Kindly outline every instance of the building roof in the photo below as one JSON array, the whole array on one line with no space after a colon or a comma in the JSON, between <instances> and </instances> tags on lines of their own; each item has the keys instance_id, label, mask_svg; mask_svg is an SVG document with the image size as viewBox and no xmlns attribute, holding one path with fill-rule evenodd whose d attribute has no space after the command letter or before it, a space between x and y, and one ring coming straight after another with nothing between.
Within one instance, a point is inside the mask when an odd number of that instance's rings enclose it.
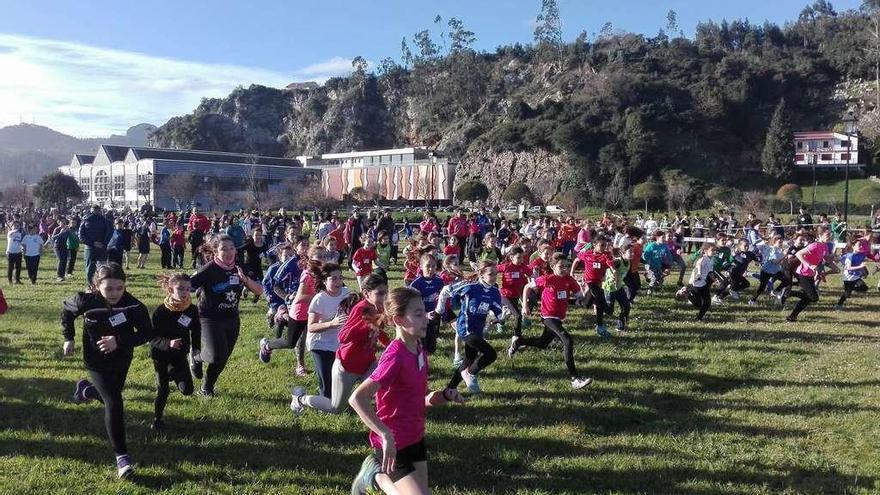
<instances>
[{"instance_id":1,"label":"building roof","mask_svg":"<svg viewBox=\"0 0 880 495\"><path fill-rule=\"evenodd\" d=\"M303 166L298 160L285 158L260 156L248 154L194 150L184 150L141 147L131 147L128 152L134 161L145 159L152 159L184 161L252 164L297 167Z\"/></svg>"},{"instance_id":2,"label":"building roof","mask_svg":"<svg viewBox=\"0 0 880 495\"><path fill-rule=\"evenodd\" d=\"M809 131L795 132L793 137L797 140L816 139L841 139L845 140L847 137L845 134L839 133L829 130L827 131Z\"/></svg>"},{"instance_id":3,"label":"building roof","mask_svg":"<svg viewBox=\"0 0 880 495\"><path fill-rule=\"evenodd\" d=\"M87 165L92 163L95 159L95 155L81 154L74 154L74 160L80 165Z\"/></svg>"},{"instance_id":4,"label":"building roof","mask_svg":"<svg viewBox=\"0 0 880 495\"><path fill-rule=\"evenodd\" d=\"M387 155L397 155L412 154L418 152L431 152L426 148L417 148L405 148L365 151L355 151L344 153L330 153L321 155L321 159L331 159L352 158Z\"/></svg>"},{"instance_id":5,"label":"building roof","mask_svg":"<svg viewBox=\"0 0 880 495\"><path fill-rule=\"evenodd\" d=\"M123 161L125 158L129 148L125 146L111 145L101 145L101 149L103 149L109 160L111 162Z\"/></svg>"}]
</instances>

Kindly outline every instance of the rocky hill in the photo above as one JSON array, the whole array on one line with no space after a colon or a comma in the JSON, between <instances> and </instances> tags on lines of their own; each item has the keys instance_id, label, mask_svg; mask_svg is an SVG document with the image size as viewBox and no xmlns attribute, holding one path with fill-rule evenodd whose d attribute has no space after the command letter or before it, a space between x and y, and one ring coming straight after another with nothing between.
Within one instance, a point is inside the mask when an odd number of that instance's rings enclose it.
<instances>
[{"instance_id":1,"label":"rocky hill","mask_svg":"<svg viewBox=\"0 0 880 495\"><path fill-rule=\"evenodd\" d=\"M767 128L775 107L785 98L795 130L829 128L838 122L844 103L835 98L835 89L846 81L873 77L873 67L854 54L866 43L868 20L865 14L854 11L839 13L819 1L811 14L783 27L740 21L698 24L694 39L669 36L662 31L653 37L615 31L610 26L592 38L585 33L567 45L542 38L533 45L504 46L491 53L478 53L470 48L474 36L453 18L443 39L451 41L445 51L424 31L403 44L402 64L386 58L373 73L357 60L349 77L331 79L316 89L239 88L223 99L205 99L192 113L171 119L152 136L156 146L207 149L285 156L415 145L436 148L459 162L456 183L475 178L487 182L496 200L510 182L524 181L541 200L548 201L573 190L593 203L617 206L627 203L632 186L668 169L680 169L692 182L694 194L711 185L735 185L761 171L760 157Z\"/></svg>"}]
</instances>

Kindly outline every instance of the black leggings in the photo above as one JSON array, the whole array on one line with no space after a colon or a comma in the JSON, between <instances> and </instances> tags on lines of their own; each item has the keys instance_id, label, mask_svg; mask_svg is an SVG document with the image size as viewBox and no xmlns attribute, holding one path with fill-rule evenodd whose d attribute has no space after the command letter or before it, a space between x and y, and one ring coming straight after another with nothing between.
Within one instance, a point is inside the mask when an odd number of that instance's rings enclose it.
<instances>
[{"instance_id":1,"label":"black leggings","mask_svg":"<svg viewBox=\"0 0 880 495\"><path fill-rule=\"evenodd\" d=\"M737 272L729 272L729 279L723 281L721 286L716 293L722 299L728 296L731 291L739 292L749 287L750 285L749 281L744 277L743 273Z\"/></svg>"},{"instance_id":2,"label":"black leggings","mask_svg":"<svg viewBox=\"0 0 880 495\"><path fill-rule=\"evenodd\" d=\"M800 299L796 304L792 312L789 316L789 319L795 319L810 303L814 303L819 300L819 296L816 287L815 279L811 276L798 275L798 280L801 291L791 291L790 297L795 297Z\"/></svg>"},{"instance_id":3,"label":"black leggings","mask_svg":"<svg viewBox=\"0 0 880 495\"><path fill-rule=\"evenodd\" d=\"M461 374L463 370L469 369L472 364L476 363L476 369L473 373L475 374L491 365L497 359L497 354L493 347L486 341L482 335L472 334L466 337L459 338L465 344L465 355L464 360L460 367L456 369L446 388L457 388L462 379Z\"/></svg>"},{"instance_id":4,"label":"black leggings","mask_svg":"<svg viewBox=\"0 0 880 495\"><path fill-rule=\"evenodd\" d=\"M11 254L7 254L8 267L7 271L7 275L9 283L13 283L13 273L15 276L14 281L20 282L21 271L22 265L22 253L13 253Z\"/></svg>"},{"instance_id":5,"label":"black leggings","mask_svg":"<svg viewBox=\"0 0 880 495\"><path fill-rule=\"evenodd\" d=\"M287 320L287 330L284 335L272 340L268 341L267 345L270 350L279 349L291 349L295 347L307 328L307 320L302 320L302 321L290 319L291 320Z\"/></svg>"},{"instance_id":6,"label":"black leggings","mask_svg":"<svg viewBox=\"0 0 880 495\"><path fill-rule=\"evenodd\" d=\"M182 245L172 247L173 251L173 261L172 263L175 268L184 268L184 261L185 247ZM262 280L262 276L261 278L256 280Z\"/></svg>"},{"instance_id":7,"label":"black leggings","mask_svg":"<svg viewBox=\"0 0 880 495\"><path fill-rule=\"evenodd\" d=\"M563 355L566 367L571 378L575 378L579 376L575 365L573 354L573 341L571 336L564 330L561 320L554 318L542 318L544 330L540 337L521 338L516 341L516 349L526 346L546 349L555 338L559 339L563 346Z\"/></svg>"},{"instance_id":8,"label":"black leggings","mask_svg":"<svg viewBox=\"0 0 880 495\"><path fill-rule=\"evenodd\" d=\"M40 260L41 256L24 256L26 266L28 274L28 276L32 283L36 283L37 279L38 272Z\"/></svg>"},{"instance_id":9,"label":"black leggings","mask_svg":"<svg viewBox=\"0 0 880 495\"><path fill-rule=\"evenodd\" d=\"M631 303L635 300L641 287L641 279L639 273L631 271L626 274L624 278L624 282L626 286L628 294L628 298Z\"/></svg>"},{"instance_id":10,"label":"black leggings","mask_svg":"<svg viewBox=\"0 0 880 495\"><path fill-rule=\"evenodd\" d=\"M587 283L587 288L588 292L587 297L587 304L595 306L596 322L597 325L604 325L604 315L606 311L606 304L605 293L601 286L601 283L595 282Z\"/></svg>"},{"instance_id":11,"label":"black leggings","mask_svg":"<svg viewBox=\"0 0 880 495\"><path fill-rule=\"evenodd\" d=\"M72 275L75 268L75 264L77 257L78 249L70 249L69 252L67 271L67 275Z\"/></svg>"},{"instance_id":12,"label":"black leggings","mask_svg":"<svg viewBox=\"0 0 880 495\"><path fill-rule=\"evenodd\" d=\"M436 350L436 346L441 324L442 322L440 317L436 317L432 320L428 320L426 334L422 340L425 351L429 354L433 354Z\"/></svg>"},{"instance_id":13,"label":"black leggings","mask_svg":"<svg viewBox=\"0 0 880 495\"><path fill-rule=\"evenodd\" d=\"M215 384L233 351L240 332L240 319L237 315L224 320L201 318L201 349L198 361L208 363L202 384L202 389L209 392L213 392Z\"/></svg>"},{"instance_id":14,"label":"black leggings","mask_svg":"<svg viewBox=\"0 0 880 495\"><path fill-rule=\"evenodd\" d=\"M609 293L605 313L610 316L613 315L615 302L619 303L620 309L619 319L625 324L628 320L631 306L631 304L627 296L625 287Z\"/></svg>"},{"instance_id":15,"label":"black leggings","mask_svg":"<svg viewBox=\"0 0 880 495\"><path fill-rule=\"evenodd\" d=\"M786 272L784 270L780 270L779 272L772 274L762 271L760 272L759 281L759 286L755 294L751 300L754 301L762 294L763 294L771 280L779 282L779 284L776 289L777 291L784 290L792 285L792 281L787 276Z\"/></svg>"},{"instance_id":16,"label":"black leggings","mask_svg":"<svg viewBox=\"0 0 880 495\"><path fill-rule=\"evenodd\" d=\"M170 360L154 359L154 368L156 373L157 393L154 403L155 419L162 419L167 401L170 391L169 382L174 382L179 390L183 395L188 396L192 394L194 389L193 380L192 376L189 370L185 354L181 354L180 358Z\"/></svg>"},{"instance_id":17,"label":"black leggings","mask_svg":"<svg viewBox=\"0 0 880 495\"><path fill-rule=\"evenodd\" d=\"M512 310L510 317L514 318L513 327L513 336L518 337L522 337L522 322L521 305L518 300L512 299L510 306Z\"/></svg>"},{"instance_id":18,"label":"black leggings","mask_svg":"<svg viewBox=\"0 0 880 495\"><path fill-rule=\"evenodd\" d=\"M851 296L853 292L866 293L869 289L868 287L862 279L858 279L853 281L843 281L844 289L844 294L839 297L838 306L842 306L847 298Z\"/></svg>"},{"instance_id":19,"label":"black leggings","mask_svg":"<svg viewBox=\"0 0 880 495\"><path fill-rule=\"evenodd\" d=\"M88 370L91 382L99 394L97 398L104 406L104 418L105 428L113 450L117 456L128 454L126 439L124 417L124 408L122 392L130 365L130 360L114 363L117 369L109 370Z\"/></svg>"},{"instance_id":20,"label":"black leggings","mask_svg":"<svg viewBox=\"0 0 880 495\"><path fill-rule=\"evenodd\" d=\"M163 243L159 245L161 254L160 259L161 267L164 269L170 269L174 268L172 264L172 252L170 244Z\"/></svg>"},{"instance_id":21,"label":"black leggings","mask_svg":"<svg viewBox=\"0 0 880 495\"><path fill-rule=\"evenodd\" d=\"M707 281L707 284L701 287L688 286L687 296L692 305L698 309L698 314L697 319L698 321L702 320L710 307L711 303L710 286Z\"/></svg>"}]
</instances>

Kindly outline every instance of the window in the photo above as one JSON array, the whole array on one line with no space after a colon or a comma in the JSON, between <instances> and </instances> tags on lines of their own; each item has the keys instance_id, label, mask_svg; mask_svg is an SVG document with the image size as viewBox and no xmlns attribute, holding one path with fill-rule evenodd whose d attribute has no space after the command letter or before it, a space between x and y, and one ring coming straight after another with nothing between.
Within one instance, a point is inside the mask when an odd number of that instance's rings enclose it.
<instances>
[{"instance_id":1,"label":"window","mask_svg":"<svg viewBox=\"0 0 880 495\"><path fill-rule=\"evenodd\" d=\"M152 186L152 175L148 174L138 175L137 190L138 188L138 196L147 197L150 195Z\"/></svg>"},{"instance_id":2,"label":"window","mask_svg":"<svg viewBox=\"0 0 880 495\"><path fill-rule=\"evenodd\" d=\"M113 197L124 197L125 189L125 176L113 176Z\"/></svg>"},{"instance_id":3,"label":"window","mask_svg":"<svg viewBox=\"0 0 880 495\"><path fill-rule=\"evenodd\" d=\"M110 187L109 176L106 171L101 170L96 173L94 179L94 189L95 197L99 199L104 199L109 197Z\"/></svg>"},{"instance_id":4,"label":"window","mask_svg":"<svg viewBox=\"0 0 880 495\"><path fill-rule=\"evenodd\" d=\"M804 155L802 154L796 154L795 156L795 160L796 162L800 162L804 160Z\"/></svg>"},{"instance_id":5,"label":"window","mask_svg":"<svg viewBox=\"0 0 880 495\"><path fill-rule=\"evenodd\" d=\"M91 189L91 177L82 177L80 180L80 186L83 192L87 194L90 193Z\"/></svg>"},{"instance_id":6,"label":"window","mask_svg":"<svg viewBox=\"0 0 880 495\"><path fill-rule=\"evenodd\" d=\"M843 153L840 155L840 159L843 161L849 161L850 159L850 154L848 153Z\"/></svg>"},{"instance_id":7,"label":"window","mask_svg":"<svg viewBox=\"0 0 880 495\"><path fill-rule=\"evenodd\" d=\"M803 142L798 141L796 144L797 149L802 149L803 147Z\"/></svg>"},{"instance_id":8,"label":"window","mask_svg":"<svg viewBox=\"0 0 880 495\"><path fill-rule=\"evenodd\" d=\"M824 148L828 148L829 146L829 142L827 141L823 141L823 143L822 147Z\"/></svg>"},{"instance_id":9,"label":"window","mask_svg":"<svg viewBox=\"0 0 880 495\"><path fill-rule=\"evenodd\" d=\"M850 141L848 140L841 140L840 143L840 147L843 148L848 148L850 145Z\"/></svg>"},{"instance_id":10,"label":"window","mask_svg":"<svg viewBox=\"0 0 880 495\"><path fill-rule=\"evenodd\" d=\"M833 155L831 154L821 154L820 159L822 161L833 161Z\"/></svg>"}]
</instances>

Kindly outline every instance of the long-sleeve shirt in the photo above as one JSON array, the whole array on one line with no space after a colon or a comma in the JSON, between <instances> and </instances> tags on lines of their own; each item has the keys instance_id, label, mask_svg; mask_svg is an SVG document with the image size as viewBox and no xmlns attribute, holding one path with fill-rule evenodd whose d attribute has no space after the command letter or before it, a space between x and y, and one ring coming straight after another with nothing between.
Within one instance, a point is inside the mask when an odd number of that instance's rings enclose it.
<instances>
[{"instance_id":1,"label":"long-sleeve shirt","mask_svg":"<svg viewBox=\"0 0 880 495\"><path fill-rule=\"evenodd\" d=\"M467 337L471 335L482 336L489 312L495 313L496 318L501 318L502 310L502 302L500 293L497 287L484 285L480 282L463 282L452 286L445 287L441 293L435 309L436 314L443 313L447 307L446 303L449 299L460 302L461 310L458 316L456 331L460 337Z\"/></svg>"},{"instance_id":2,"label":"long-sleeve shirt","mask_svg":"<svg viewBox=\"0 0 880 495\"><path fill-rule=\"evenodd\" d=\"M154 311L151 320L154 331L154 336L151 341L151 357L155 360L171 361L185 358L191 347L196 350L200 349L201 330L197 306L191 305L183 312L176 312L169 309L163 304ZM170 348L170 341L176 339L182 340L183 346L179 349Z\"/></svg>"},{"instance_id":3,"label":"long-sleeve shirt","mask_svg":"<svg viewBox=\"0 0 880 495\"><path fill-rule=\"evenodd\" d=\"M694 287L706 287L708 275L713 271L714 267L713 259L707 256L701 256L694 265L689 280L689 284Z\"/></svg>"},{"instance_id":4,"label":"long-sleeve shirt","mask_svg":"<svg viewBox=\"0 0 880 495\"><path fill-rule=\"evenodd\" d=\"M351 309L348 320L339 330L338 336L339 344L336 355L344 370L350 373L363 375L369 369L370 365L376 358L377 341L386 347L391 340L374 319L378 319L378 312L374 306L366 300L362 300Z\"/></svg>"},{"instance_id":5,"label":"long-sleeve shirt","mask_svg":"<svg viewBox=\"0 0 880 495\"><path fill-rule=\"evenodd\" d=\"M18 254L22 253L22 240L24 236L21 231L16 230L7 232L7 239L6 254Z\"/></svg>"},{"instance_id":6,"label":"long-sleeve shirt","mask_svg":"<svg viewBox=\"0 0 880 495\"><path fill-rule=\"evenodd\" d=\"M98 293L79 292L63 302L61 316L62 335L67 342L75 338L75 319L83 315L82 345L84 362L87 369L99 371L115 369L131 361L134 347L144 344L154 336L149 313L146 307L129 293L125 292L119 302L112 306ZM105 336L115 336L118 348L109 354L102 352L98 347L98 340Z\"/></svg>"}]
</instances>

